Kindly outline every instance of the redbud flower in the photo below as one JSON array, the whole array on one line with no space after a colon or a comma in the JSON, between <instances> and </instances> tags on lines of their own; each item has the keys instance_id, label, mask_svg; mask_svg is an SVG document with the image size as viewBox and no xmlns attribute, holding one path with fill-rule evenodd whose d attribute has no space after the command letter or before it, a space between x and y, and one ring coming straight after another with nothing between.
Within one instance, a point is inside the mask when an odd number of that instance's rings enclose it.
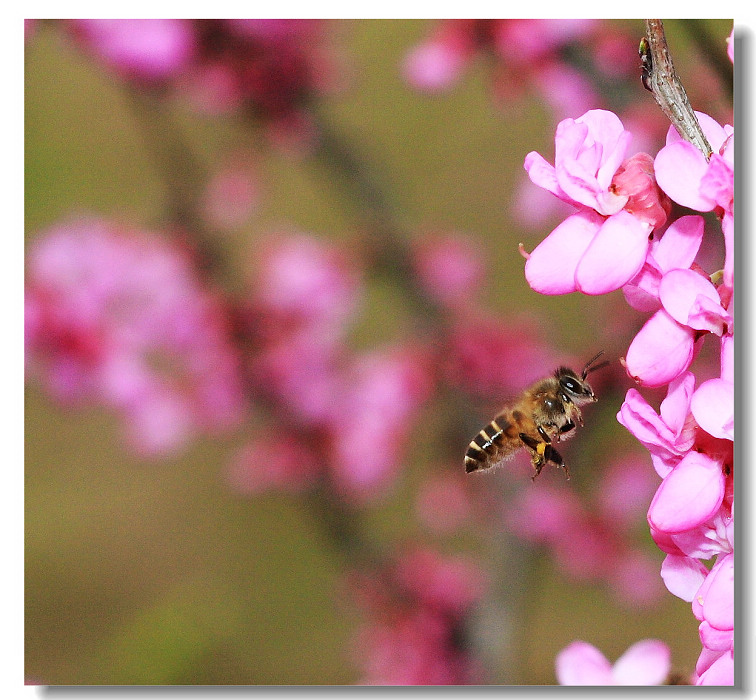
<instances>
[{"instance_id":1,"label":"redbud flower","mask_svg":"<svg viewBox=\"0 0 756 700\"><path fill-rule=\"evenodd\" d=\"M484 264L481 252L472 240L456 234L449 233L424 236L413 249L413 264L420 283L429 296L444 306L460 306L469 302L479 289L484 271Z\"/></svg>"},{"instance_id":2,"label":"redbud flower","mask_svg":"<svg viewBox=\"0 0 756 700\"><path fill-rule=\"evenodd\" d=\"M668 676L670 664L670 653L668 647L660 641L647 639L633 645L612 665L598 649L587 642L575 641L559 653L556 660L556 673L560 685L661 685Z\"/></svg>"},{"instance_id":3,"label":"redbud flower","mask_svg":"<svg viewBox=\"0 0 756 700\"><path fill-rule=\"evenodd\" d=\"M555 139L555 161L553 167L537 152L530 152L525 159L525 168L534 183L567 202L589 208L604 216L615 214L623 208L627 201L627 196L620 196L609 190L613 178L624 159L633 135L624 129L620 120L614 113L604 110L590 110L578 119L564 119L557 127Z\"/></svg>"},{"instance_id":4,"label":"redbud flower","mask_svg":"<svg viewBox=\"0 0 756 700\"><path fill-rule=\"evenodd\" d=\"M664 478L691 448L695 439L695 426L690 419L690 403L696 378L688 371L670 384L667 395L660 408L660 414L657 414L636 389L632 388L627 392L625 400L617 416L618 422L623 425L650 451L653 464L660 477Z\"/></svg>"},{"instance_id":5,"label":"redbud flower","mask_svg":"<svg viewBox=\"0 0 756 700\"><path fill-rule=\"evenodd\" d=\"M342 376L338 390L332 398L332 406L326 425L329 436L330 465L336 490L351 498L362 501L384 493L393 482L400 469L403 449L413 429L421 407L432 391L432 381L423 352L408 348L375 351L358 358Z\"/></svg>"},{"instance_id":6,"label":"redbud flower","mask_svg":"<svg viewBox=\"0 0 756 700\"><path fill-rule=\"evenodd\" d=\"M654 177L654 160L648 153L637 153L622 163L614 175L612 182L612 188L617 195L628 197L624 209L642 221L646 222L654 229L663 226L666 222L672 209L672 205L669 199L661 190Z\"/></svg>"},{"instance_id":7,"label":"redbud flower","mask_svg":"<svg viewBox=\"0 0 756 700\"><path fill-rule=\"evenodd\" d=\"M682 138L674 127L670 126L665 147L660 150L654 161L655 174L660 187L675 201L689 208L704 212L719 207L726 212L732 212L734 183L734 149L733 128L729 125L721 126L705 113L695 112L701 127L714 151L709 162L700 150Z\"/></svg>"},{"instance_id":8,"label":"redbud flower","mask_svg":"<svg viewBox=\"0 0 756 700\"><path fill-rule=\"evenodd\" d=\"M238 358L232 345L226 312L211 292L202 286L189 255L166 239L146 232L121 229L101 220L79 220L53 228L34 242L28 258L26 308L30 315L27 340L28 369L62 400L85 399L114 407L124 419L127 434L135 449L145 454L163 454L182 447L198 429L212 432L235 425L241 416L243 405Z\"/></svg>"},{"instance_id":9,"label":"redbud flower","mask_svg":"<svg viewBox=\"0 0 756 700\"><path fill-rule=\"evenodd\" d=\"M660 308L659 293L659 285L664 274L675 269L687 269L692 266L703 240L704 222L702 217L693 215L679 217L669 225L661 238L655 237L651 244L646 260L638 275L627 283L622 289L627 303L638 311L653 312Z\"/></svg>"},{"instance_id":10,"label":"redbud flower","mask_svg":"<svg viewBox=\"0 0 756 700\"><path fill-rule=\"evenodd\" d=\"M648 513L649 524L658 531L677 533L695 528L710 518L718 511L725 493L725 479L722 469L722 463L704 453L692 451L685 456L663 480L651 502Z\"/></svg>"},{"instance_id":11,"label":"redbud flower","mask_svg":"<svg viewBox=\"0 0 756 700\"><path fill-rule=\"evenodd\" d=\"M187 67L193 56L195 48L194 32L189 21L182 19L72 19L76 31L89 48L107 64L125 77L150 81L163 80L173 77Z\"/></svg>"},{"instance_id":12,"label":"redbud flower","mask_svg":"<svg viewBox=\"0 0 756 700\"><path fill-rule=\"evenodd\" d=\"M279 426L274 436L256 438L245 445L236 455L229 466L227 478L234 490L243 494L256 494L275 490L293 493L301 492L312 487L321 473L321 468L314 454L298 436L287 435L284 429Z\"/></svg>"}]
</instances>

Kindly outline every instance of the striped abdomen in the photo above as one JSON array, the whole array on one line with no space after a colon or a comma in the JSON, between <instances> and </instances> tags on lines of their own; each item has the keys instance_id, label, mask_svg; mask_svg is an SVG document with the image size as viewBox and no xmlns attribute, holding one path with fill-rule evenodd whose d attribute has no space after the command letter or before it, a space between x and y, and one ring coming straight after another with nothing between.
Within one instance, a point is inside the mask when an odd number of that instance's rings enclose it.
<instances>
[{"instance_id":1,"label":"striped abdomen","mask_svg":"<svg viewBox=\"0 0 756 700\"><path fill-rule=\"evenodd\" d=\"M487 468L494 465L503 454L501 454L506 438L505 431L512 426L499 417L502 426L495 419L478 433L468 446L465 457L465 468L467 473L483 468Z\"/></svg>"}]
</instances>

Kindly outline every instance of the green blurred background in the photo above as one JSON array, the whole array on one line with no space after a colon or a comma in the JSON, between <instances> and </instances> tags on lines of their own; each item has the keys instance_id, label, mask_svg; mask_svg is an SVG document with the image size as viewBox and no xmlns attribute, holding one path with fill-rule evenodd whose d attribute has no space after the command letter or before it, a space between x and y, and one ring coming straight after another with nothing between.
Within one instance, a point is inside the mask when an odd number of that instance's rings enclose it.
<instances>
[{"instance_id":1,"label":"green blurred background","mask_svg":"<svg viewBox=\"0 0 756 700\"><path fill-rule=\"evenodd\" d=\"M182 457L152 463L131 457L121 446L116 418L94 409L71 411L53 403L35 383L25 393L25 677L41 684L349 684L359 680L349 647L360 616L340 592L344 562L305 498L275 495L247 498L231 493L223 479L230 452L245 441L243 429L222 440L196 441ZM439 96L420 95L405 87L398 70L404 56L432 28L430 21L343 21L335 38L354 70L348 88L321 101L319 111L383 185L406 231L434 226L473 233L485 243L490 272L485 293L487 307L498 313L524 312L549 327L548 336L568 354L588 357L595 345L582 331L616 304L615 298L543 297L528 290L516 246L522 240L530 250L547 231L522 229L509 213L525 154L534 149L551 158L555 120L539 100L528 98L506 112L492 103L486 66L478 61L454 90ZM81 54L58 24L42 24L26 47L25 120L25 201L27 245L45 227L74 212L93 212L158 228L165 215L166 186L148 154L142 132L119 82ZM592 642L613 660L638 638L657 637L671 645L673 668L691 670L701 648L689 605L670 595L650 610L634 611L618 604L606 591L565 580L548 558L535 557L527 582L508 580L510 550L486 552L473 537L445 544L450 551L468 552L481 559L495 576L492 609L519 591L509 634L483 630L486 669L492 684L553 684L555 654L576 637ZM290 158L258 145L238 121L201 118L179 103L172 114L201 164L210 168L220 155L247 144L256 149L264 192L260 209L247 226L220 241L237 276L225 281L232 288L244 279L250 241L283 223L335 240L348 239L355 227L354 205L314 158ZM411 515L416 483L429 469L419 437L396 495L361 514L361 526L381 542L414 537ZM354 343L362 347L411 333L410 318L392 285L371 279ZM613 419L623 396L617 395L592 417L600 442L573 448L576 462L601 461L636 444ZM696 66L689 33L676 21L667 21L667 32L682 79ZM706 20L711 36L728 37L732 21ZM614 23L640 38L642 20ZM650 96L639 89L637 98L655 109ZM646 532L648 550L662 560Z\"/></svg>"}]
</instances>

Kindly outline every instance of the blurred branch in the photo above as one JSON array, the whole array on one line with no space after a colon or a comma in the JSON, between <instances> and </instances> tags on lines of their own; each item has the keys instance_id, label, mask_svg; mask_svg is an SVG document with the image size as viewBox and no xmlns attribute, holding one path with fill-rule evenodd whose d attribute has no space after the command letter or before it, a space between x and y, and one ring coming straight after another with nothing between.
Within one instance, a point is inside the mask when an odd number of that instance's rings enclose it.
<instances>
[{"instance_id":1,"label":"blurred branch","mask_svg":"<svg viewBox=\"0 0 756 700\"><path fill-rule=\"evenodd\" d=\"M201 197L205 172L199 161L194 157L186 143L182 141L168 112L168 104L162 95L152 91L129 89L127 93L131 103L133 112L140 125L145 144L166 186L168 218L190 242L198 254L204 272L213 276L218 283L224 278L225 266L222 255L198 211L198 203Z\"/></svg>"},{"instance_id":2,"label":"blurred branch","mask_svg":"<svg viewBox=\"0 0 756 700\"><path fill-rule=\"evenodd\" d=\"M687 94L675 70L668 47L662 21L658 19L646 19L646 36L641 41L639 51L643 65L642 83L653 95L657 103L677 130L681 137L691 143L703 153L708 160L713 151L690 104Z\"/></svg>"}]
</instances>

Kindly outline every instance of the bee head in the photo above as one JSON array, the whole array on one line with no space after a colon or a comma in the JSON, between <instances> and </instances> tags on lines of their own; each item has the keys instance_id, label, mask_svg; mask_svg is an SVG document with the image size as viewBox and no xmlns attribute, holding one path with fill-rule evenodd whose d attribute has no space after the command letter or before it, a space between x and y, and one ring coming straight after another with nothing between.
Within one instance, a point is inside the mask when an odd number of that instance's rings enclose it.
<instances>
[{"instance_id":1,"label":"bee head","mask_svg":"<svg viewBox=\"0 0 756 700\"><path fill-rule=\"evenodd\" d=\"M588 362L579 377L573 370L566 367L561 367L556 371L555 375L559 383L563 400L577 404L597 401L591 386L587 383L586 378L588 374L609 364L609 362L605 361L596 365L593 364L603 352L602 350Z\"/></svg>"},{"instance_id":2,"label":"bee head","mask_svg":"<svg viewBox=\"0 0 756 700\"><path fill-rule=\"evenodd\" d=\"M574 403L579 404L596 401L596 399L592 389L583 376L578 376L574 371L566 367L560 367L555 374L560 386L561 396L562 400L568 403Z\"/></svg>"}]
</instances>

